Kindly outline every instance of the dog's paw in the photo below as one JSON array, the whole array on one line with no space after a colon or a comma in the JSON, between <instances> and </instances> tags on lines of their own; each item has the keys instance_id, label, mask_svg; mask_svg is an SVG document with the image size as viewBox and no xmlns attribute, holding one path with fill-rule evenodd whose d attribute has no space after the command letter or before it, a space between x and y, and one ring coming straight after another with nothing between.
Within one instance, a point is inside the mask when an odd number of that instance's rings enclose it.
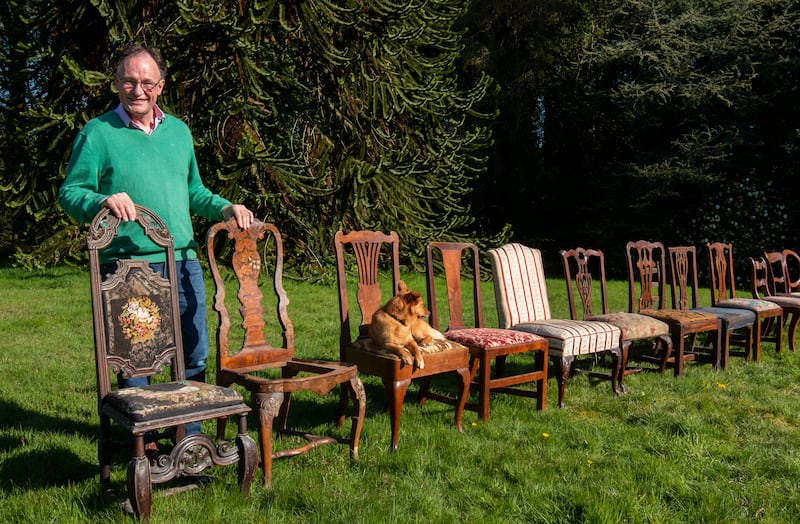
<instances>
[{"instance_id":1,"label":"dog's paw","mask_svg":"<svg viewBox=\"0 0 800 524\"><path fill-rule=\"evenodd\" d=\"M412 355L406 352L402 352L404 353L401 356L401 360L406 364L410 366L414 366L414 359Z\"/></svg>"},{"instance_id":2,"label":"dog's paw","mask_svg":"<svg viewBox=\"0 0 800 524\"><path fill-rule=\"evenodd\" d=\"M418 369L424 369L425 365L424 360L421 355L417 358L416 362Z\"/></svg>"}]
</instances>

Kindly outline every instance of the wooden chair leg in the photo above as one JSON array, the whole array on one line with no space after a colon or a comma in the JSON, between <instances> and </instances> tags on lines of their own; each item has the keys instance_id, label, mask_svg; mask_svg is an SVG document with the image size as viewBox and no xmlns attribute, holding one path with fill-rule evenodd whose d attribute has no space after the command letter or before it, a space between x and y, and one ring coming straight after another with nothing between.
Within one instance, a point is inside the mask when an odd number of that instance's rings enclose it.
<instances>
[{"instance_id":1,"label":"wooden chair leg","mask_svg":"<svg viewBox=\"0 0 800 524\"><path fill-rule=\"evenodd\" d=\"M574 361L574 357L561 357L559 358L553 358L553 362L556 367L556 371L558 382L558 407L562 408L566 407L564 401L566 384L569 377L572 365Z\"/></svg>"},{"instance_id":2,"label":"wooden chair leg","mask_svg":"<svg viewBox=\"0 0 800 524\"><path fill-rule=\"evenodd\" d=\"M458 432L462 433L463 431L462 419L469 393L470 379L470 372L468 367L464 367L456 370L456 374L461 378L458 389L458 394L455 411L455 425Z\"/></svg>"},{"instance_id":3,"label":"wooden chair leg","mask_svg":"<svg viewBox=\"0 0 800 524\"><path fill-rule=\"evenodd\" d=\"M800 314L796 313L789 314L792 318L788 320L788 323L787 335L789 348L792 353L795 349L794 343L795 335L798 324L800 320Z\"/></svg>"},{"instance_id":4,"label":"wooden chair leg","mask_svg":"<svg viewBox=\"0 0 800 524\"><path fill-rule=\"evenodd\" d=\"M405 395L411 381L410 379L395 381L388 379L384 379L384 387L386 392L388 409L390 419L391 431L391 440L390 451L394 451L398 450L399 436L400 418Z\"/></svg>"},{"instance_id":5,"label":"wooden chair leg","mask_svg":"<svg viewBox=\"0 0 800 524\"><path fill-rule=\"evenodd\" d=\"M257 410L259 444L261 452L261 464L264 471L264 481L266 489L271 487L272 467L273 427L273 420L279 413L283 399L283 393L254 393L254 404Z\"/></svg>"},{"instance_id":6,"label":"wooden chair leg","mask_svg":"<svg viewBox=\"0 0 800 524\"><path fill-rule=\"evenodd\" d=\"M127 486L129 499L134 513L140 520L149 521L151 516L152 498L152 490L149 459L145 456L144 443L144 437L141 435L135 437L133 457L129 461L127 473Z\"/></svg>"},{"instance_id":7,"label":"wooden chair leg","mask_svg":"<svg viewBox=\"0 0 800 524\"><path fill-rule=\"evenodd\" d=\"M487 422L489 417L489 405L491 389L491 360L487 352L483 351L480 357L474 359L474 365L478 365L477 373L479 373L478 384L478 416L483 422Z\"/></svg>"},{"instance_id":8,"label":"wooden chair leg","mask_svg":"<svg viewBox=\"0 0 800 524\"><path fill-rule=\"evenodd\" d=\"M239 416L238 425L238 432L236 442L238 453L238 478L241 491L244 495L249 495L252 482L259 464L258 450L255 441L248 435L247 420L247 415L243 414Z\"/></svg>"},{"instance_id":9,"label":"wooden chair leg","mask_svg":"<svg viewBox=\"0 0 800 524\"><path fill-rule=\"evenodd\" d=\"M360 435L362 429L366 411L366 396L363 384L358 377L354 377L346 384L341 385L343 389L349 389L349 393L352 397L354 406L354 411L351 421L350 444L350 455L353 460L358 460Z\"/></svg>"},{"instance_id":10,"label":"wooden chair leg","mask_svg":"<svg viewBox=\"0 0 800 524\"><path fill-rule=\"evenodd\" d=\"M536 369L543 371L540 379L536 381L537 393L537 410L542 411L546 408L547 392L548 368L548 359L545 355L545 351L535 351L535 361Z\"/></svg>"}]
</instances>

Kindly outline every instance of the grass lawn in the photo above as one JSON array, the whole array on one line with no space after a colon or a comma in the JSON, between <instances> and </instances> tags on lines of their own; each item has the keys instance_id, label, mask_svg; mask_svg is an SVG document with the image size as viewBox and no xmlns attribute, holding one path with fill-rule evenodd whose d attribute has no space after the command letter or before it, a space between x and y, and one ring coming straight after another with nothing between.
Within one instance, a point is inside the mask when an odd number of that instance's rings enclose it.
<instances>
[{"instance_id":1,"label":"grass lawn","mask_svg":"<svg viewBox=\"0 0 800 524\"><path fill-rule=\"evenodd\" d=\"M765 343L759 364L732 357L729 371L715 371L707 364L689 363L681 380L669 374L639 373L625 379L631 393L616 398L608 383L580 372L568 382L565 409L557 409L556 379L550 378L547 411L536 412L535 400L502 395L493 396L489 423L479 423L474 412L465 412L465 433L454 431L452 408L431 401L418 409L413 384L403 410L399 452L387 453L390 435L381 382L364 376L368 404L358 462L350 463L346 446L328 446L274 464L273 489L267 492L258 480L247 499L237 491L235 468L214 469L214 481L200 489L169 497L155 496L152 522L315 522L319 523L582 522L788 522L800 520L800 432L797 419L800 412L800 356ZM0 522L131 522L119 503L99 490L96 452L97 418L88 274L79 269L63 267L37 272L0 268L0 375ZM338 358L336 288L288 280L289 314L295 327L298 357ZM329 429L337 398L333 395L320 399L300 395L293 404L298 421L316 432ZM553 316L566 318L568 313L562 279L548 281ZM627 307L624 282L611 282L611 308L618 311ZM119 456L112 475L116 486L124 493L126 457ZM497 322L490 282L484 286L487 325ZM403 275L410 288L424 291L423 275ZM584 357L578 365L584 372L601 363ZM208 308L211 327L217 325L214 311ZM213 346L208 377L213 378Z\"/></svg>"}]
</instances>

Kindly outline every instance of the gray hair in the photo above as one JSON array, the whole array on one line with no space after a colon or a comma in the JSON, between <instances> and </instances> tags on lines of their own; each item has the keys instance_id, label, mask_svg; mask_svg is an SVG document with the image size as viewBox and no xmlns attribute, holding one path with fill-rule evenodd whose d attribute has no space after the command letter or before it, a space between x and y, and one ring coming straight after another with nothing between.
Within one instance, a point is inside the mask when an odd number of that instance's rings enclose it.
<instances>
[{"instance_id":1,"label":"gray hair","mask_svg":"<svg viewBox=\"0 0 800 524\"><path fill-rule=\"evenodd\" d=\"M166 78L166 64L161 54L158 49L137 44L128 44L119 52L115 68L115 73L118 75L123 62L127 59L133 56L144 53L148 54L156 63L162 79Z\"/></svg>"}]
</instances>

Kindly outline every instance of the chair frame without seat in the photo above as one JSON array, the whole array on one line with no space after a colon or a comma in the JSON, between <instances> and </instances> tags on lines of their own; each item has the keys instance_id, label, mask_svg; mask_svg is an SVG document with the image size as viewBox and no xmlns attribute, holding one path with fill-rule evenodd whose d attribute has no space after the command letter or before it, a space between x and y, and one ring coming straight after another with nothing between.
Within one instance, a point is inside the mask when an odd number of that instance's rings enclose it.
<instances>
[{"instance_id":1,"label":"chair frame without seat","mask_svg":"<svg viewBox=\"0 0 800 524\"><path fill-rule=\"evenodd\" d=\"M628 391L623 381L626 375L639 370L628 370L628 358L632 347L646 345L654 350L669 355L672 350L672 342L669 333L669 325L653 317L627 312L609 313L604 254L602 250L579 247L560 251L564 273L571 318L575 320L594 320L606 322L621 328L621 365L612 367L616 374L611 376L612 386L615 392L624 393ZM596 314L593 304L593 299L600 299L600 313ZM582 307L579 313L578 304Z\"/></svg>"},{"instance_id":2,"label":"chair frame without seat","mask_svg":"<svg viewBox=\"0 0 800 524\"><path fill-rule=\"evenodd\" d=\"M360 373L380 377L385 391L391 427L390 451L398 450L400 421L404 399L408 388L413 380L422 379L418 395L418 402L421 407L429 399L455 405L454 418L456 430L463 432L462 420L470 385L469 352L466 346L449 342L443 348L437 344L437 351L427 352L425 347L421 346L425 359L425 367L421 369L415 365L406 365L397 355L376 351L370 347L369 328L373 315L383 304L379 275L381 255L389 257L391 270L391 293L397 294L400 289L399 238L396 232L385 233L378 231L359 230L346 233L339 231L334 236L334 249L336 254L340 320L340 359L357 365ZM353 312L357 309L360 313L356 338L352 337L350 297L348 293L346 249L354 257L357 269L357 290ZM457 393L453 396L429 390L432 378L447 374L456 375Z\"/></svg>"},{"instance_id":3,"label":"chair frame without seat","mask_svg":"<svg viewBox=\"0 0 800 524\"><path fill-rule=\"evenodd\" d=\"M692 350L691 345L686 351L686 338L693 340L695 334L705 332L714 332L715 341L711 344L717 349L721 348L721 332L722 322L718 316L708 313L696 312L666 307L666 250L661 242L652 242L644 240L627 242L626 246L629 298L628 308L629 312L652 316L667 323L670 327L670 334L673 345L672 355L664 355L660 362L660 368L663 373L671 363L674 367L674 374L677 378L683 376L685 362L696 360L697 356Z\"/></svg>"},{"instance_id":4,"label":"chair frame without seat","mask_svg":"<svg viewBox=\"0 0 800 524\"><path fill-rule=\"evenodd\" d=\"M272 486L272 460L298 455L325 444L337 443L349 446L351 460L357 460L359 441L366 408L366 396L355 365L332 361L295 358L295 341L294 328L287 311L289 300L282 281L284 252L281 234L273 224L256 221L246 230L239 229L234 218L212 225L207 234L208 259L216 290L214 306L220 320L216 331L217 353L217 384L228 387L236 383L251 393L257 416L262 465L265 485ZM293 392L308 391L323 396L338 387L347 393L345 397L353 400L350 434L348 438L314 434L290 428L288 422ZM216 254L223 241L223 235L235 246L229 263L238 283L238 309L242 317L243 345L237 352L230 351L231 320L226 303L225 283ZM260 275L270 284L274 292L282 342L280 346L270 345L265 336L264 299L259 282ZM301 444L278 451L274 450L273 432L278 436L299 436ZM337 427L343 426L346 405L340 405L337 399L334 418ZM265 249L271 243L274 250Z\"/></svg>"},{"instance_id":5,"label":"chair frame without seat","mask_svg":"<svg viewBox=\"0 0 800 524\"><path fill-rule=\"evenodd\" d=\"M537 399L537 410L545 410L548 370L548 340L537 335L514 330L484 327L482 304L479 250L475 244L464 242L429 242L426 247L426 272L428 305L431 313L431 325L436 329L441 329L436 289L436 252L443 270L447 299L448 325L444 332L445 336L468 347L470 352L471 391L477 392L478 403L467 402L466 408L477 412L481 421L488 421L490 396L492 392L509 394ZM472 289L472 309L473 327L467 327L464 320L465 306L462 300L462 262L471 262L467 277ZM533 353L533 369L513 374L506 374L506 360L509 355ZM513 386L535 383L535 390ZM492 377L492 362L495 362L495 373Z\"/></svg>"},{"instance_id":6,"label":"chair frame without seat","mask_svg":"<svg viewBox=\"0 0 800 524\"><path fill-rule=\"evenodd\" d=\"M101 485L110 490L112 457L119 448L131 444L115 442L111 434L111 420L125 429L133 440L133 452L127 468L127 487L132 511L143 520L151 519L153 485L167 482L175 478L196 476L209 467L238 463L239 482L243 493L247 494L258 463L256 444L248 434L247 414L251 411L239 393L210 384L185 380L175 257L173 241L163 221L152 210L136 205L136 220L124 224L107 209L102 209L91 222L87 239L95 344L98 410L100 418L98 449ZM164 251L165 259L165 276L153 270L146 259L118 259L114 270L104 275L101 253L120 233L121 227L130 228L140 227L148 239ZM217 419L223 422L230 417L238 417L238 432L234 443L224 439L224 430L218 442L201 433L185 436L184 424ZM144 386L112 389L111 371L126 378L153 377L152 383ZM147 457L146 441L157 441L173 437L177 440L170 453ZM169 377L163 377L162 366L169 366ZM170 493L180 492L180 487L164 491Z\"/></svg>"}]
</instances>

